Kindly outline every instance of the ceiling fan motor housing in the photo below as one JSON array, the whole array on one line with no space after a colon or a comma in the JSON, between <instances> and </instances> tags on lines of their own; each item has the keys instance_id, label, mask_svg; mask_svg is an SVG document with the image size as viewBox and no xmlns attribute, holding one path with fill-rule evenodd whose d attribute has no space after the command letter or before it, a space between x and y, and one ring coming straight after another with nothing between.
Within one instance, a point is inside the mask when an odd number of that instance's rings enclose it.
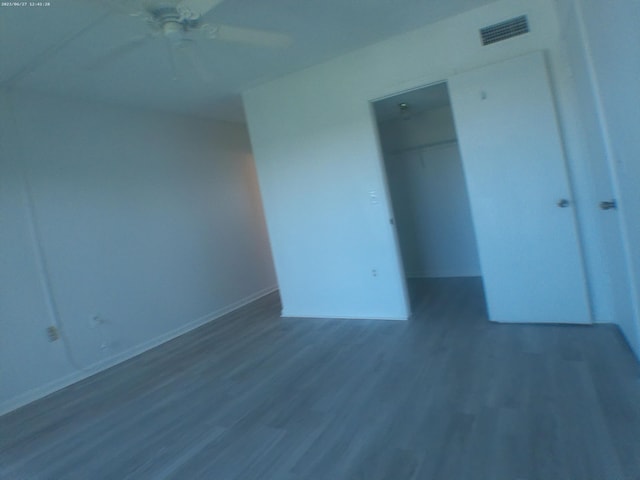
<instances>
[{"instance_id":1,"label":"ceiling fan motor housing","mask_svg":"<svg viewBox=\"0 0 640 480\"><path fill-rule=\"evenodd\" d=\"M150 11L152 18L152 23L161 31L163 36L175 45L181 44L184 39L186 32L197 26L197 21L192 19L183 17L175 7L161 7Z\"/></svg>"},{"instance_id":2,"label":"ceiling fan motor housing","mask_svg":"<svg viewBox=\"0 0 640 480\"><path fill-rule=\"evenodd\" d=\"M170 20L162 23L162 31L164 36L169 39L178 38L182 38L183 34L185 30L183 25L179 22L174 20Z\"/></svg>"}]
</instances>

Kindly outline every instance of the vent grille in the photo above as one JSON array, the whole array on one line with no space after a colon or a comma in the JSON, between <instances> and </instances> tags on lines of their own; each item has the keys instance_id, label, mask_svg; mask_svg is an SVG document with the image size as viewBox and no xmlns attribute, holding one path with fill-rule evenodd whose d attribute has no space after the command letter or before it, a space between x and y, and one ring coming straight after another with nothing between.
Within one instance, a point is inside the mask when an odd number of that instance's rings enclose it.
<instances>
[{"instance_id":1,"label":"vent grille","mask_svg":"<svg viewBox=\"0 0 640 480\"><path fill-rule=\"evenodd\" d=\"M485 27L480 30L483 45L488 45L530 32L527 16L523 15L518 17Z\"/></svg>"}]
</instances>

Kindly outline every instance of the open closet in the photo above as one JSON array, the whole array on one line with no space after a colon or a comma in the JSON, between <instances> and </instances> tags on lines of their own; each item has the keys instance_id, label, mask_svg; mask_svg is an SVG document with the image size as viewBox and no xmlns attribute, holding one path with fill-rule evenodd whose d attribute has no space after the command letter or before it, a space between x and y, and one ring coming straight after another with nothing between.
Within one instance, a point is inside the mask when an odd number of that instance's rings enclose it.
<instances>
[{"instance_id":1,"label":"open closet","mask_svg":"<svg viewBox=\"0 0 640 480\"><path fill-rule=\"evenodd\" d=\"M410 282L409 291L415 291L415 284L421 279L429 279L459 277L481 277L481 272L461 156L458 147L456 131L446 83L441 83L382 99L374 103L374 107L389 189L392 201L398 237L405 273Z\"/></svg>"}]
</instances>

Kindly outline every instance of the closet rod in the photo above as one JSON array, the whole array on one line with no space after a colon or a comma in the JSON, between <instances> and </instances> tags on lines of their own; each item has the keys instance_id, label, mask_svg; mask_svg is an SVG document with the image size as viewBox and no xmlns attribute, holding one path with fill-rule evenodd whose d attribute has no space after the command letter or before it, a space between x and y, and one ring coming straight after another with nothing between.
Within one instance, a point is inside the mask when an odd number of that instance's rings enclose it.
<instances>
[{"instance_id":1,"label":"closet rod","mask_svg":"<svg viewBox=\"0 0 640 480\"><path fill-rule=\"evenodd\" d=\"M432 143L423 144L412 147L408 147L384 152L386 154L396 154L409 152L419 150L423 150L442 146L458 144L457 139L451 139L453 140L448 140Z\"/></svg>"}]
</instances>

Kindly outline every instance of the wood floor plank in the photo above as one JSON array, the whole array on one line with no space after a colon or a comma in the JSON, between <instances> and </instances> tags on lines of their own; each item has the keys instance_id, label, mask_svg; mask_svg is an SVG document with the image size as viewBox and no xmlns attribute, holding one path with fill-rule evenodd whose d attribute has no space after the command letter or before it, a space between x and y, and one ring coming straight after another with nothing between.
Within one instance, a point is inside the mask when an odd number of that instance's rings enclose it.
<instances>
[{"instance_id":1,"label":"wood floor plank","mask_svg":"<svg viewBox=\"0 0 640 480\"><path fill-rule=\"evenodd\" d=\"M174 479L259 480L328 479L399 480L461 479L488 480L640 480L640 368L617 329L609 326L515 325L494 324L487 320L480 279L419 279L409 283L413 315L409 322L319 319L281 319L278 294L270 295L146 353L0 418L0 479Z\"/></svg>"}]
</instances>

